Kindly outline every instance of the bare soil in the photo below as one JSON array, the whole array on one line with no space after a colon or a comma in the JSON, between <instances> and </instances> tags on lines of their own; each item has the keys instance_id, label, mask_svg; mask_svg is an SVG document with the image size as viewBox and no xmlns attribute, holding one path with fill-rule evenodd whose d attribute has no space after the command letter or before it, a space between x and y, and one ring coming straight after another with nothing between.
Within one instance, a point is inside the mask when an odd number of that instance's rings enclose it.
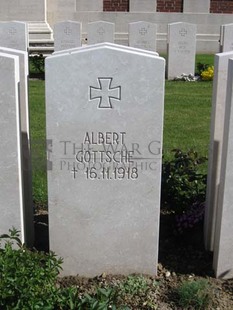
<instances>
[{"instance_id":1,"label":"bare soil","mask_svg":"<svg viewBox=\"0 0 233 310\"><path fill-rule=\"evenodd\" d=\"M130 309L162 309L166 310L173 309L185 309L179 306L179 300L177 294L177 289L184 280L191 280L206 279L209 281L211 294L211 302L210 306L204 309L214 309L218 310L223 309L233 310L233 279L227 280L215 279L212 267L212 253L205 251L202 239L202 224L191 230L187 230L184 234L180 235L176 234L173 226L174 220L173 215L169 214L161 214L160 237L158 276L154 278L148 277L151 287L146 296L128 297L127 304ZM72 276L59 279L59 285L64 286L76 285L80 290L80 292L91 292L96 286L103 287L114 286L127 278L120 275L107 275L103 274L91 279L82 278L77 275L76 277ZM38 250L49 251L48 232L48 216L46 211L39 211L35 216L35 237L36 241L35 246ZM148 298L157 304L157 308L152 308L147 301ZM154 281L159 282L155 289L152 285ZM196 309L190 307L186 309Z\"/></svg>"}]
</instances>

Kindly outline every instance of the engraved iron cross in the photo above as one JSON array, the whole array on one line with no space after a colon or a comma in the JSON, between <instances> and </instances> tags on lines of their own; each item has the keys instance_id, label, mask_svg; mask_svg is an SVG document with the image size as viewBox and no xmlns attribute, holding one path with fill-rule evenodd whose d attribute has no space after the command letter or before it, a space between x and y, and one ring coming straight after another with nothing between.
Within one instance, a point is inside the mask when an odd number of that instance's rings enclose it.
<instances>
[{"instance_id":1,"label":"engraved iron cross","mask_svg":"<svg viewBox=\"0 0 233 310\"><path fill-rule=\"evenodd\" d=\"M181 36L186 36L187 34L187 30L183 28L179 31L179 32Z\"/></svg>"},{"instance_id":2,"label":"engraved iron cross","mask_svg":"<svg viewBox=\"0 0 233 310\"><path fill-rule=\"evenodd\" d=\"M17 32L15 28L11 27L11 29L10 27L8 31L10 35L15 35L16 31Z\"/></svg>"},{"instance_id":3,"label":"engraved iron cross","mask_svg":"<svg viewBox=\"0 0 233 310\"><path fill-rule=\"evenodd\" d=\"M67 26L64 30L64 32L66 35L70 35L72 32L72 30L68 27Z\"/></svg>"},{"instance_id":4,"label":"engraved iron cross","mask_svg":"<svg viewBox=\"0 0 233 310\"><path fill-rule=\"evenodd\" d=\"M96 31L100 34L98 35L102 35L106 32L105 31L103 27L101 27Z\"/></svg>"},{"instance_id":5,"label":"engraved iron cross","mask_svg":"<svg viewBox=\"0 0 233 310\"><path fill-rule=\"evenodd\" d=\"M147 29L144 27L140 29L139 32L141 35L145 35L147 33Z\"/></svg>"},{"instance_id":6,"label":"engraved iron cross","mask_svg":"<svg viewBox=\"0 0 233 310\"><path fill-rule=\"evenodd\" d=\"M99 87L95 87L91 86L89 87L90 95L90 101L95 99L99 99L98 109L102 109L112 109L112 99L121 101L121 86L113 87L112 86L112 82L113 78L101 77L100 76L97 80Z\"/></svg>"}]
</instances>

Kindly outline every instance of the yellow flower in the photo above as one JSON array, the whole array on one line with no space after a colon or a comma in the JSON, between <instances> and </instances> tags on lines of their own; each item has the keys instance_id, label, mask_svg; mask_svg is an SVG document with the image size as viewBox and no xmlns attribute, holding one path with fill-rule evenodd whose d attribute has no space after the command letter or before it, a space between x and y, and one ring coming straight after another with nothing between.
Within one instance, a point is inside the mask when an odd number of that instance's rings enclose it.
<instances>
[{"instance_id":1,"label":"yellow flower","mask_svg":"<svg viewBox=\"0 0 233 310\"><path fill-rule=\"evenodd\" d=\"M202 80L209 81L213 80L214 74L214 66L211 66L209 67L201 73L201 76Z\"/></svg>"}]
</instances>

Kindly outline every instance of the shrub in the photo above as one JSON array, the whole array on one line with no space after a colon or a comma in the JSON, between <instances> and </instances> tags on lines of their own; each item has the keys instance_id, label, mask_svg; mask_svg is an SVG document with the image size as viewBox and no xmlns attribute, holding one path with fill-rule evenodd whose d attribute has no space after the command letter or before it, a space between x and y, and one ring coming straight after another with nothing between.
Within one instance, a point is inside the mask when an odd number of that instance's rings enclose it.
<instances>
[{"instance_id":1,"label":"shrub","mask_svg":"<svg viewBox=\"0 0 233 310\"><path fill-rule=\"evenodd\" d=\"M44 80L45 68L45 57L41 54L37 54L39 55L31 55L29 59L30 69L30 76L34 77L34 76L43 78Z\"/></svg>"},{"instance_id":2,"label":"shrub","mask_svg":"<svg viewBox=\"0 0 233 310\"><path fill-rule=\"evenodd\" d=\"M193 150L189 150L188 152L184 152L178 149L172 150L174 154L174 158L169 161L164 161L162 169L162 190L161 195L162 207L171 211L177 214L182 214L195 203L204 202L205 200L206 185L207 175L200 172L201 165L208 159L205 157L200 157L197 152Z\"/></svg>"},{"instance_id":3,"label":"shrub","mask_svg":"<svg viewBox=\"0 0 233 310\"><path fill-rule=\"evenodd\" d=\"M211 301L212 292L211 289L209 282L205 279L199 279L201 280L191 281L187 281L183 282L179 288L177 289L178 297L178 302L182 309L206 309L209 305Z\"/></svg>"},{"instance_id":4,"label":"shrub","mask_svg":"<svg viewBox=\"0 0 233 310\"><path fill-rule=\"evenodd\" d=\"M57 276L61 267L62 259L57 259L54 253L45 254L41 252L27 250L21 243L18 230L12 229L9 235L2 235L0 238L0 295L0 308L7 309L53 309L53 305L55 304L55 298L58 290L55 285Z\"/></svg>"},{"instance_id":5,"label":"shrub","mask_svg":"<svg viewBox=\"0 0 233 310\"><path fill-rule=\"evenodd\" d=\"M19 238L19 232L13 228L9 232L11 233L0 236L0 309L9 310L22 310L33 309L46 310L91 309L95 310L106 309L116 309L114 304L115 292L112 288L97 288L95 292L91 295L87 294L80 296L77 287L72 287L60 288L57 284L57 277L61 268L62 259L56 257L53 251L47 254L42 252L35 251L31 251L22 244Z\"/></svg>"}]
</instances>

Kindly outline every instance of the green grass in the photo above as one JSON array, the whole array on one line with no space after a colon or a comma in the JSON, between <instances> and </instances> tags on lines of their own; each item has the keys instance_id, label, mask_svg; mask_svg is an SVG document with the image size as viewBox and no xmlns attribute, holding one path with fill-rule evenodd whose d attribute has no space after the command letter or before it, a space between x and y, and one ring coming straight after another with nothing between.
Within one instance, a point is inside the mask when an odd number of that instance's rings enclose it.
<instances>
[{"instance_id":1,"label":"green grass","mask_svg":"<svg viewBox=\"0 0 233 310\"><path fill-rule=\"evenodd\" d=\"M208 151L210 122L212 87L212 82L182 82L166 81L165 98L164 133L163 150L164 148L164 159L171 159L171 149L178 148L185 151L192 148L196 150L200 156L208 156ZM45 134L45 93L44 89L45 85L44 81L34 80L30 80L30 93L29 100L30 104L32 149L33 177L33 193L34 199L37 204L45 205L47 201L46 157L45 150L46 141ZM197 55L196 62L207 63L213 65L213 55Z\"/></svg>"},{"instance_id":2,"label":"green grass","mask_svg":"<svg viewBox=\"0 0 233 310\"><path fill-rule=\"evenodd\" d=\"M44 81L36 80L31 80L29 84L30 119L31 139L32 158L33 176L33 197L36 204L40 204L45 205L47 201L47 189L46 166L46 138L45 127L46 129L45 120L45 85Z\"/></svg>"},{"instance_id":3,"label":"green grass","mask_svg":"<svg viewBox=\"0 0 233 310\"><path fill-rule=\"evenodd\" d=\"M165 94L165 104L164 127L164 141L163 145L164 155L168 159L172 149L177 148L184 150L187 150L191 148L197 150L200 155L207 156L208 151L210 124L211 103L212 87L212 82L182 82L166 81Z\"/></svg>"}]
</instances>

